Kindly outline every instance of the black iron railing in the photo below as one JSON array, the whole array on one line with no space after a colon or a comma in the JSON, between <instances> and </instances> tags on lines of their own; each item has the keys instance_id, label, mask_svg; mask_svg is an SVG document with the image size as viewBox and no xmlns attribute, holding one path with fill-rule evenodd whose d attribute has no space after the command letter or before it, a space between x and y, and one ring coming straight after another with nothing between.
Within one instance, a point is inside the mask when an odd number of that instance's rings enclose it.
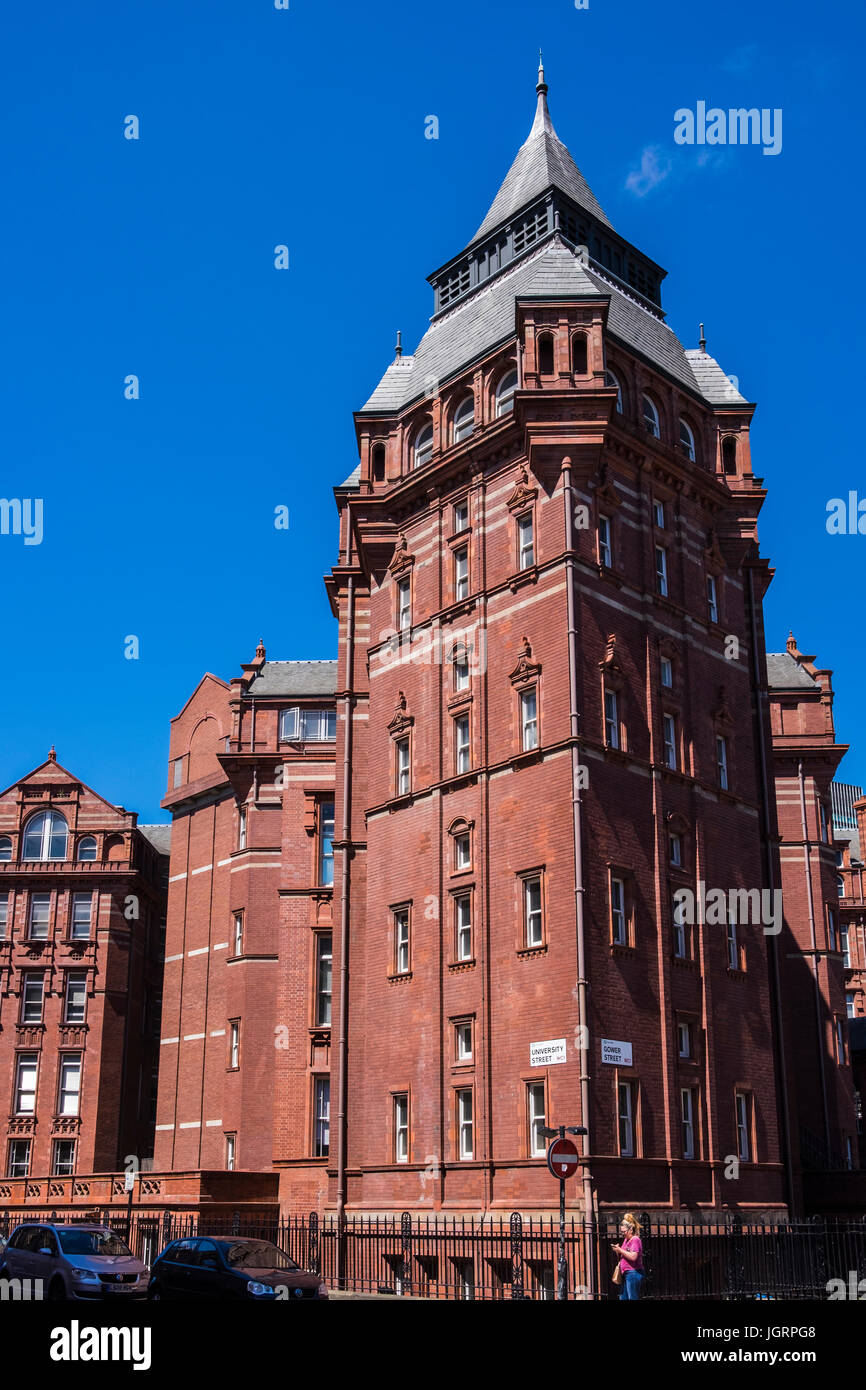
<instances>
[{"instance_id":1,"label":"black iron railing","mask_svg":"<svg viewBox=\"0 0 866 1390\"><path fill-rule=\"evenodd\" d=\"M1 1208L0 1235L8 1235L20 1221L101 1220L127 1238L135 1253L150 1264L171 1240L198 1235L252 1237L273 1240L302 1267L320 1274L329 1287L351 1291L456 1300L552 1299L555 1295L559 1224L556 1218L411 1216L349 1217L341 1222L334 1216L235 1216L227 1220L165 1211L134 1211L129 1227L125 1212L79 1212ZM730 1216L695 1221L641 1214L645 1272L644 1297L669 1300L827 1299L833 1280L866 1279L866 1222L825 1219L777 1223L744 1222ZM593 1222L566 1221L568 1298L616 1298L619 1292L610 1279L617 1260L610 1247L619 1240L619 1217L603 1215Z\"/></svg>"}]
</instances>

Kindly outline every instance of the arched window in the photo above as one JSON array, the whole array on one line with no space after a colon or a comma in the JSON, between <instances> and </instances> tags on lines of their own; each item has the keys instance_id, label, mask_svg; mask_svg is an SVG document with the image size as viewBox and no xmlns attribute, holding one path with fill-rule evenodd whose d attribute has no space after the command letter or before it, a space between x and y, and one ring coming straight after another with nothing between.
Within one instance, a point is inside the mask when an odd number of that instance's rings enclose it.
<instances>
[{"instance_id":1,"label":"arched window","mask_svg":"<svg viewBox=\"0 0 866 1390\"><path fill-rule=\"evenodd\" d=\"M496 418L502 417L513 410L515 392L517 388L518 376L516 369L511 369L503 377L499 383L496 393Z\"/></svg>"},{"instance_id":2,"label":"arched window","mask_svg":"<svg viewBox=\"0 0 866 1390\"><path fill-rule=\"evenodd\" d=\"M431 461L433 450L433 426L429 423L421 428L415 440L414 449L413 465L416 469L424 466Z\"/></svg>"},{"instance_id":3,"label":"arched window","mask_svg":"<svg viewBox=\"0 0 866 1390\"><path fill-rule=\"evenodd\" d=\"M649 395L644 394L642 398L642 409L643 421L648 431L656 438L660 438L659 413L656 405Z\"/></svg>"},{"instance_id":4,"label":"arched window","mask_svg":"<svg viewBox=\"0 0 866 1390\"><path fill-rule=\"evenodd\" d=\"M83 838L78 842L77 853L77 859L80 861L91 861L96 859L97 843L95 837L88 836Z\"/></svg>"},{"instance_id":5,"label":"arched window","mask_svg":"<svg viewBox=\"0 0 866 1390\"><path fill-rule=\"evenodd\" d=\"M681 418L679 422L679 429L680 445L683 451L690 460L695 462L696 458L695 441L693 432L686 420Z\"/></svg>"},{"instance_id":6,"label":"arched window","mask_svg":"<svg viewBox=\"0 0 866 1390\"><path fill-rule=\"evenodd\" d=\"M845 888L844 881L841 875L838 875L836 880L837 886L837 891L839 898L844 897L845 893Z\"/></svg>"},{"instance_id":7,"label":"arched window","mask_svg":"<svg viewBox=\"0 0 866 1390\"><path fill-rule=\"evenodd\" d=\"M24 832L23 855L24 860L62 860L66 859L68 831L67 823L63 816L54 811L46 811L33 816L28 823Z\"/></svg>"},{"instance_id":8,"label":"arched window","mask_svg":"<svg viewBox=\"0 0 866 1390\"><path fill-rule=\"evenodd\" d=\"M457 443L466 438L473 433L475 426L475 408L473 396L468 396L461 402L456 411L453 420L453 442Z\"/></svg>"},{"instance_id":9,"label":"arched window","mask_svg":"<svg viewBox=\"0 0 866 1390\"><path fill-rule=\"evenodd\" d=\"M371 472L373 482L383 482L385 478L385 448L384 444L378 443L373 446L372 453L372 465Z\"/></svg>"},{"instance_id":10,"label":"arched window","mask_svg":"<svg viewBox=\"0 0 866 1390\"><path fill-rule=\"evenodd\" d=\"M545 333L538 336L536 349L537 355L537 368L539 375L550 376L554 374L554 347L553 336L549 333Z\"/></svg>"},{"instance_id":11,"label":"arched window","mask_svg":"<svg viewBox=\"0 0 866 1390\"><path fill-rule=\"evenodd\" d=\"M623 397L621 384L614 372L607 370L605 374L605 379L607 387L616 387L617 395L615 408L617 413L623 413Z\"/></svg>"},{"instance_id":12,"label":"arched window","mask_svg":"<svg viewBox=\"0 0 866 1390\"><path fill-rule=\"evenodd\" d=\"M4 836L0 838L0 862L9 862L12 857L12 842L9 836Z\"/></svg>"},{"instance_id":13,"label":"arched window","mask_svg":"<svg viewBox=\"0 0 866 1390\"><path fill-rule=\"evenodd\" d=\"M722 442L722 448L723 470L726 475L731 475L736 474L737 468L737 443L735 437L731 436L726 436Z\"/></svg>"},{"instance_id":14,"label":"arched window","mask_svg":"<svg viewBox=\"0 0 866 1390\"><path fill-rule=\"evenodd\" d=\"M588 356L587 339L585 333L574 333L571 340L572 362L572 372L576 375L586 375L588 371Z\"/></svg>"}]
</instances>

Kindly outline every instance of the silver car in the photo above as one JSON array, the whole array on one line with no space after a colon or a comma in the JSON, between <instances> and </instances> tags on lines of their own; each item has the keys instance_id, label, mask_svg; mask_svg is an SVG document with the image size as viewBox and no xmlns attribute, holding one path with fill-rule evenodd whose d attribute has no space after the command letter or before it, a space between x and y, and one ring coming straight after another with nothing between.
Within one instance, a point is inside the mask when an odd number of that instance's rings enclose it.
<instances>
[{"instance_id":1,"label":"silver car","mask_svg":"<svg viewBox=\"0 0 866 1390\"><path fill-rule=\"evenodd\" d=\"M30 1297L63 1300L133 1299L146 1297L149 1283L149 1269L129 1251L125 1242L109 1228L96 1224L64 1224L33 1222L19 1225L11 1234L0 1258L0 1276L8 1280L29 1281Z\"/></svg>"}]
</instances>

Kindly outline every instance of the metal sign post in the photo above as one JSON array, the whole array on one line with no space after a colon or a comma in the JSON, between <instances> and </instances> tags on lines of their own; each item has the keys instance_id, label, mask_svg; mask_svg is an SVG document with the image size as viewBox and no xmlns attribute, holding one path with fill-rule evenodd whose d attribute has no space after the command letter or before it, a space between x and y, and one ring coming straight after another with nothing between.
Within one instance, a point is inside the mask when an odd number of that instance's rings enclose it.
<instances>
[{"instance_id":1,"label":"metal sign post","mask_svg":"<svg viewBox=\"0 0 866 1390\"><path fill-rule=\"evenodd\" d=\"M126 1239L127 1245L130 1245L133 1197L135 1178L135 1171L126 1170L124 1176L124 1184L128 1197L126 1227Z\"/></svg>"},{"instance_id":2,"label":"metal sign post","mask_svg":"<svg viewBox=\"0 0 866 1390\"><path fill-rule=\"evenodd\" d=\"M565 1180L576 1172L580 1161L580 1155L574 1143L565 1137L567 1133L576 1135L587 1134L586 1128L562 1125L556 1128L540 1127L540 1134L553 1139L547 1150L547 1163L552 1174L559 1179L560 1194L559 1250L556 1300L561 1301L567 1300L567 1265L565 1245Z\"/></svg>"}]
</instances>

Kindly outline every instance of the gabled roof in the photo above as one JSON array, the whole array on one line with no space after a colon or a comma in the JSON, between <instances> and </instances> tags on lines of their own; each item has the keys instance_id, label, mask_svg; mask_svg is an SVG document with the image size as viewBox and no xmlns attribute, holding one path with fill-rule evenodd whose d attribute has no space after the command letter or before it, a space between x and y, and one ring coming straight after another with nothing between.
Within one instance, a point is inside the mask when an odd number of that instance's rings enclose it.
<instances>
[{"instance_id":1,"label":"gabled roof","mask_svg":"<svg viewBox=\"0 0 866 1390\"><path fill-rule=\"evenodd\" d=\"M256 697L283 696L332 696L336 693L337 681L337 662L333 660L295 660L291 661L267 661L250 684L247 693Z\"/></svg>"},{"instance_id":2,"label":"gabled roof","mask_svg":"<svg viewBox=\"0 0 866 1390\"><path fill-rule=\"evenodd\" d=\"M1 791L0 797L3 797L18 787L34 779L50 782L56 782L59 786L66 782L74 783L103 804L119 818L136 814L108 801L80 778L57 762L55 751L52 746L48 759Z\"/></svg>"},{"instance_id":3,"label":"gabled roof","mask_svg":"<svg viewBox=\"0 0 866 1390\"><path fill-rule=\"evenodd\" d=\"M770 688L781 689L795 689L799 688L818 691L822 688L818 683L789 652L767 653L767 662L768 684Z\"/></svg>"},{"instance_id":4,"label":"gabled roof","mask_svg":"<svg viewBox=\"0 0 866 1390\"><path fill-rule=\"evenodd\" d=\"M172 825L168 824L139 824L137 828L156 850L160 855L170 856Z\"/></svg>"},{"instance_id":5,"label":"gabled roof","mask_svg":"<svg viewBox=\"0 0 866 1390\"><path fill-rule=\"evenodd\" d=\"M536 114L530 133L517 155L487 214L470 245L507 220L519 209L554 184L579 206L607 226L611 225L566 147L559 139L552 124L547 102L548 87L544 80L544 69L540 65L537 89L538 99Z\"/></svg>"}]
</instances>

